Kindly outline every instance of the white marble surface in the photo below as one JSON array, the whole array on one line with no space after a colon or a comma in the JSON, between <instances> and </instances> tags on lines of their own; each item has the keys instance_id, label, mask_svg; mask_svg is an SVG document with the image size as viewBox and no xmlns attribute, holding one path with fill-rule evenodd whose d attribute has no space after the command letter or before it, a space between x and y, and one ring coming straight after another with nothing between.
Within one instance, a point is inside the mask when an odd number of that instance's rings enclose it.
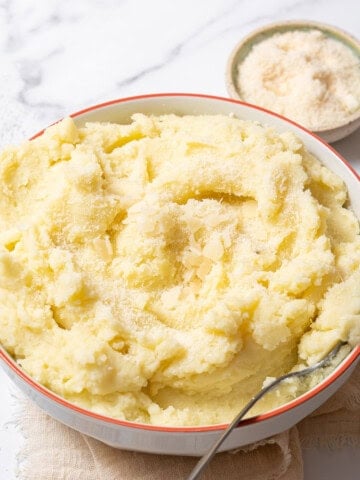
<instances>
[{"instance_id":1,"label":"white marble surface","mask_svg":"<svg viewBox=\"0 0 360 480\"><path fill-rule=\"evenodd\" d=\"M360 4L358 0L172 0L49 0L45 1L25 0L0 0L0 147L9 143L17 142L65 115L89 105L120 97L147 93L176 91L206 93L226 96L224 77L226 60L233 46L246 34L255 28L272 21L290 19L311 19L336 25L359 37L360 33ZM348 447L340 451L312 450L304 452L305 480L355 480L359 478L360 460L358 453ZM16 405L10 394L14 389L0 370L0 480L12 480L16 478L16 455L21 449L22 439L14 424ZM334 145L360 172L360 129L350 137Z\"/></svg>"}]
</instances>

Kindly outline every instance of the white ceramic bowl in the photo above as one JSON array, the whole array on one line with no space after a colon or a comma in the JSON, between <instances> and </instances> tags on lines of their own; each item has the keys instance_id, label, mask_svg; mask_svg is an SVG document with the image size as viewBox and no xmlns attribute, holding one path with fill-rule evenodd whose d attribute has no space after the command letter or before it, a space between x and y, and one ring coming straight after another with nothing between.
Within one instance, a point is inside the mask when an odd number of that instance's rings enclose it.
<instances>
[{"instance_id":1,"label":"white ceramic bowl","mask_svg":"<svg viewBox=\"0 0 360 480\"><path fill-rule=\"evenodd\" d=\"M0 363L10 377L22 391L50 415L59 421L83 433L91 436L117 448L154 453L198 456L203 454L217 438L226 425L218 425L195 427L159 427L123 421L101 415L75 406L47 389L28 376L6 352L0 349ZM169 113L184 114L233 114L242 119L253 120L275 127L279 131L294 131L307 147L319 160L343 179L348 187L351 205L356 215L360 218L360 180L358 176L340 155L323 141L301 127L277 115L260 108L229 99L203 95L185 94L156 94L116 100L85 109L72 115L78 126L88 121L128 122L132 113L161 114ZM295 400L283 406L261 415L245 420L234 430L221 447L222 451L236 448L268 437L291 427L318 407L332 395L349 377L360 357L360 347L356 347L322 383Z\"/></svg>"}]
</instances>

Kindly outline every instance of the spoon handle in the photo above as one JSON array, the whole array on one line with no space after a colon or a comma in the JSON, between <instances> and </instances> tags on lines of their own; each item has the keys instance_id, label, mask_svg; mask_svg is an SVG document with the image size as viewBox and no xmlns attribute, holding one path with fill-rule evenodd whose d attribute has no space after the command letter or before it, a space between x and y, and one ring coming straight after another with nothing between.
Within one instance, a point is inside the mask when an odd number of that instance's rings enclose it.
<instances>
[{"instance_id":1,"label":"spoon handle","mask_svg":"<svg viewBox=\"0 0 360 480\"><path fill-rule=\"evenodd\" d=\"M339 341L336 345L322 360L311 366L299 371L292 372L277 378L259 391L237 415L219 438L213 445L206 454L202 456L186 480L194 480L198 479L211 460L218 450L219 448L239 422L254 405L265 395L284 380L294 377L302 377L320 368L327 366L330 362L338 353L341 347L348 342Z\"/></svg>"}]
</instances>

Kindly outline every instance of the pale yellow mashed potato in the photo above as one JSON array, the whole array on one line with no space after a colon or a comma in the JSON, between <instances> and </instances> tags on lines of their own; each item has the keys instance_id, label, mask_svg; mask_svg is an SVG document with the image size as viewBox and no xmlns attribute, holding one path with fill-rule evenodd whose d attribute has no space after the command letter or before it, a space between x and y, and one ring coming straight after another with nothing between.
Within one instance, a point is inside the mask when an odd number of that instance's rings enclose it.
<instances>
[{"instance_id":1,"label":"pale yellow mashed potato","mask_svg":"<svg viewBox=\"0 0 360 480\"><path fill-rule=\"evenodd\" d=\"M69 118L48 129L42 136L19 147L6 149L0 159L0 342L33 378L68 400L101 413L127 420L168 425L195 425L229 421L270 376L276 376L320 358L340 338L359 343L360 307L360 249L359 222L346 206L347 192L343 181L313 158L292 133L279 134L258 124L223 116L170 116L148 117L137 113L129 125L90 123L78 129ZM295 386L277 399L270 397L260 406L263 411L298 394Z\"/></svg>"}]
</instances>

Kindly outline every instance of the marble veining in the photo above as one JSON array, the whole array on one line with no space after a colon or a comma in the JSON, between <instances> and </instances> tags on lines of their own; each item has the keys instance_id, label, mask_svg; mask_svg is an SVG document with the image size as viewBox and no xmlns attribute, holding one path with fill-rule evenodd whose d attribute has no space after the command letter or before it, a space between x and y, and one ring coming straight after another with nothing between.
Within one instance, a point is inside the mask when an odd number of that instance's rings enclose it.
<instances>
[{"instance_id":1,"label":"marble veining","mask_svg":"<svg viewBox=\"0 0 360 480\"><path fill-rule=\"evenodd\" d=\"M70 112L91 104L122 96L163 91L191 91L225 95L224 72L227 56L240 38L254 28L277 19L296 18L310 18L336 23L337 18L343 18L342 26L355 34L357 25L353 15L344 15L346 4L348 12L359 8L355 0L346 0L340 4L337 0L277 0L273 2L253 0L175 0L170 2L166 0L77 0L49 0L43 3L30 0L0 0L0 54L2 69L0 76L0 105L5 114L0 117L0 143L17 140L13 126L9 129L9 118L21 116L20 133L30 134L38 128L54 121Z\"/></svg>"}]
</instances>

